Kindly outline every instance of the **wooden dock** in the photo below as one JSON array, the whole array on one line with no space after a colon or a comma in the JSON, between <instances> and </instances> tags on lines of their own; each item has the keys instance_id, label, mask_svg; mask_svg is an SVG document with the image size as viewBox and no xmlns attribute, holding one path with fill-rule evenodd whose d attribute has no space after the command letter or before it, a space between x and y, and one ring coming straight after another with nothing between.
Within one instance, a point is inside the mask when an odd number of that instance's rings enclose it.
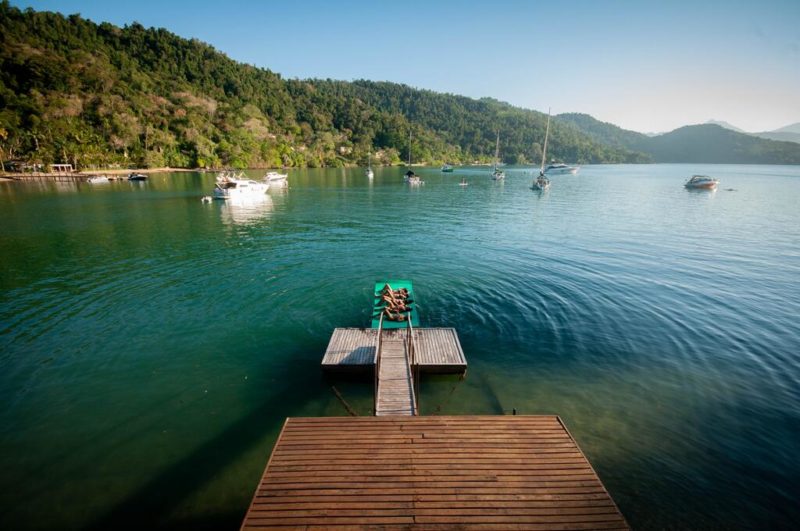
<instances>
[{"instance_id":1,"label":"wooden dock","mask_svg":"<svg viewBox=\"0 0 800 531\"><path fill-rule=\"evenodd\" d=\"M386 334L382 341L380 364L378 368L378 377L376 381L375 416L398 415L415 415L417 411L413 374L410 361L411 357L407 351L408 345L405 332L399 333Z\"/></svg>"},{"instance_id":2,"label":"wooden dock","mask_svg":"<svg viewBox=\"0 0 800 531\"><path fill-rule=\"evenodd\" d=\"M478 416L432 417L403 416L395 417L287 418L242 525L242 529L498 529L628 529L626 522L596 474L561 420L555 416Z\"/></svg>"},{"instance_id":3,"label":"wooden dock","mask_svg":"<svg viewBox=\"0 0 800 531\"><path fill-rule=\"evenodd\" d=\"M327 371L364 371L371 370L375 363L378 333L378 329L352 328L336 328L333 333L322 361L322 368ZM467 368L467 362L455 330L451 328L414 328L416 347L416 361L422 373L464 373ZM391 341L393 337L401 335L405 338L406 331L402 329L382 331L383 341Z\"/></svg>"}]
</instances>

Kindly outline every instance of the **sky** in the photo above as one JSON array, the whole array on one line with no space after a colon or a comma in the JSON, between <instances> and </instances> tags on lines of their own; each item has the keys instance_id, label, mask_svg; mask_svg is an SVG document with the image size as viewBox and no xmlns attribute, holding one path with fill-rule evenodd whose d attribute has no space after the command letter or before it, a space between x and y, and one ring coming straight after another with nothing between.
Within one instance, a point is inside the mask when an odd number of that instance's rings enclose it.
<instances>
[{"instance_id":1,"label":"sky","mask_svg":"<svg viewBox=\"0 0 800 531\"><path fill-rule=\"evenodd\" d=\"M769 131L800 121L800 0L658 1L591 0L535 1L494 0L489 2L463 1L234 0L208 2L179 0L120 2L104 0L12 0L12 5L69 14L77 13L96 22L106 21L121 26L134 22L166 29L181 36L205 41L235 60L272 70L288 78L368 79L403 83L419 88L474 97L490 97L522 107L552 113L579 112L638 132L665 132L686 125L721 119L749 132Z\"/></svg>"}]
</instances>

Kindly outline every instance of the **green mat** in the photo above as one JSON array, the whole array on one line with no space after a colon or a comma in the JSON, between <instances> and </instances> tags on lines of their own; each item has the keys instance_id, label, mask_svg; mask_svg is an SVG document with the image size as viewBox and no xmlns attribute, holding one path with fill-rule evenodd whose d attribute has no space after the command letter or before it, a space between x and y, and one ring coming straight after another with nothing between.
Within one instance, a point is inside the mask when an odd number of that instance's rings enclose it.
<instances>
[{"instance_id":1,"label":"green mat","mask_svg":"<svg viewBox=\"0 0 800 531\"><path fill-rule=\"evenodd\" d=\"M380 301L380 292L387 283L394 290L404 288L408 289L409 297L413 302L407 305L411 308L410 317L411 315L411 324L415 327L419 327L419 319L416 298L414 295L412 282L409 280L385 280L376 283L373 293L374 296L373 309L372 329L378 329L380 316L379 312L383 305L379 305ZM388 329L407 328L407 321L392 321L384 318L383 323L383 328Z\"/></svg>"}]
</instances>

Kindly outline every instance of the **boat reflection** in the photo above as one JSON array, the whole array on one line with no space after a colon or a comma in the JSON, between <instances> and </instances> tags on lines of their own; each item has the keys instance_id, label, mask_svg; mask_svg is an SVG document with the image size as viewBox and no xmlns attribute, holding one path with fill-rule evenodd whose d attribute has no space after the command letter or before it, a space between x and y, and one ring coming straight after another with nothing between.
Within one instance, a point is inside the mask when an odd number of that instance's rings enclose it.
<instances>
[{"instance_id":1,"label":"boat reflection","mask_svg":"<svg viewBox=\"0 0 800 531\"><path fill-rule=\"evenodd\" d=\"M220 210L222 222L230 225L237 224L251 224L261 220L269 216L273 210L273 201L271 196L266 194L262 194L232 197L223 201Z\"/></svg>"}]
</instances>

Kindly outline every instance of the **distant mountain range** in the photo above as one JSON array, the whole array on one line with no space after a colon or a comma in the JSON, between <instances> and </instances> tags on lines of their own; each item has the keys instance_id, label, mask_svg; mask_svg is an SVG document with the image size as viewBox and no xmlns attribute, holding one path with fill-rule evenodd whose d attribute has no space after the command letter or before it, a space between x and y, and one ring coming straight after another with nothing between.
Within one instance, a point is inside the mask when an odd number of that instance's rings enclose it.
<instances>
[{"instance_id":1,"label":"distant mountain range","mask_svg":"<svg viewBox=\"0 0 800 531\"><path fill-rule=\"evenodd\" d=\"M569 113L557 115L560 122L570 124L578 130L588 135L597 142L620 149L625 149L646 154L655 162L734 163L749 163L768 164L773 163L800 164L800 145L792 142L772 140L722 127L719 122L685 126L668 133L651 136L623 129L610 123L601 122L586 114ZM770 133L776 135L791 135L796 134L785 131L780 133Z\"/></svg>"},{"instance_id":2,"label":"distant mountain range","mask_svg":"<svg viewBox=\"0 0 800 531\"><path fill-rule=\"evenodd\" d=\"M757 137L767 139L779 141L786 141L800 143L800 122L788 125L784 127L771 131L749 133L727 122L713 120L709 120L706 124L715 124L727 129Z\"/></svg>"},{"instance_id":3,"label":"distant mountain range","mask_svg":"<svg viewBox=\"0 0 800 531\"><path fill-rule=\"evenodd\" d=\"M375 164L398 164L408 159L425 164L490 162L494 157L496 134L500 134L500 157L505 163L539 164L548 116L489 98L476 99L418 89L390 82L285 79L269 70L238 63L198 39L186 40L163 29L146 28L136 23L122 28L106 23L100 24L72 15L22 10L0 2L0 161L39 163L70 162L77 166L270 167L311 167L365 164L370 153ZM800 144L765 139L710 124L689 126L651 137L601 122L585 114L560 114L551 123L548 157L575 163L698 162L800 164ZM800 134L794 125L770 134L788 136Z\"/></svg>"}]
</instances>

